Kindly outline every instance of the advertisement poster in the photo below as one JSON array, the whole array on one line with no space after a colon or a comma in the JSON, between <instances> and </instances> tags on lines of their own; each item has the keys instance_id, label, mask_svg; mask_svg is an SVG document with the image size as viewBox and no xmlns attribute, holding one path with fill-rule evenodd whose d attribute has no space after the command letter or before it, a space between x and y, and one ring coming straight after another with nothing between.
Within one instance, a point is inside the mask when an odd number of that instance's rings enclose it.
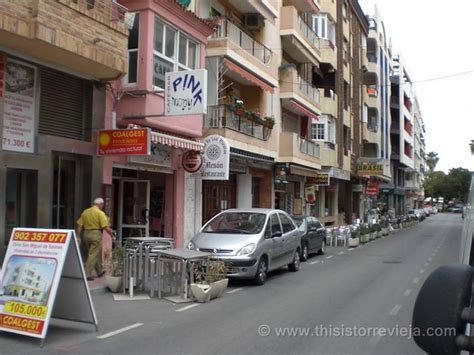
<instances>
[{"instance_id":1,"label":"advertisement poster","mask_svg":"<svg viewBox=\"0 0 474 355\"><path fill-rule=\"evenodd\" d=\"M165 76L165 115L167 116L193 114L203 114L207 113L207 70L203 69L196 69L198 70L193 70L173 72L167 72Z\"/></svg>"},{"instance_id":2,"label":"advertisement poster","mask_svg":"<svg viewBox=\"0 0 474 355\"><path fill-rule=\"evenodd\" d=\"M134 155L150 155L151 147L150 128L145 129L126 129L104 130L99 130L98 145L98 155L103 156L112 156L123 155L127 156Z\"/></svg>"},{"instance_id":3,"label":"advertisement poster","mask_svg":"<svg viewBox=\"0 0 474 355\"><path fill-rule=\"evenodd\" d=\"M65 230L19 229L13 230L3 265L0 281L0 330L44 339L48 327L63 267L73 231Z\"/></svg>"},{"instance_id":4,"label":"advertisement poster","mask_svg":"<svg viewBox=\"0 0 474 355\"><path fill-rule=\"evenodd\" d=\"M2 146L4 150L28 153L34 153L35 147L35 108L36 92L35 88L36 80L36 67L20 62L12 60L7 60L4 72L1 73L5 75L4 102L3 135Z\"/></svg>"}]
</instances>

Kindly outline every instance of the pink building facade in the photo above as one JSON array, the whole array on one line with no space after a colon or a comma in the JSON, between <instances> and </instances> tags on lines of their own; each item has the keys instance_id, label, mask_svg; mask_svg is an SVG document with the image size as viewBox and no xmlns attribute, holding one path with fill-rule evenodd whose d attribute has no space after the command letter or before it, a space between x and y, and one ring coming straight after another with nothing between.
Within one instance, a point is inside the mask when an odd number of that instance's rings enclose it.
<instances>
[{"instance_id":1,"label":"pink building facade","mask_svg":"<svg viewBox=\"0 0 474 355\"><path fill-rule=\"evenodd\" d=\"M136 15L130 21L131 28L128 46L129 54L129 68L127 76L120 81L116 82L107 90L105 128L132 128L137 126L152 129L152 155L145 157L104 157L102 180L107 212L111 218L111 224L118 232L122 239L132 237L156 236L173 238L177 247L183 247L185 203L185 172L181 164L182 155L188 150L202 150L202 144L196 139L202 136L203 115L164 116L164 85L166 72L205 68L205 50L207 39L213 30L209 24L173 0L124 0L120 2Z\"/></svg>"}]
</instances>

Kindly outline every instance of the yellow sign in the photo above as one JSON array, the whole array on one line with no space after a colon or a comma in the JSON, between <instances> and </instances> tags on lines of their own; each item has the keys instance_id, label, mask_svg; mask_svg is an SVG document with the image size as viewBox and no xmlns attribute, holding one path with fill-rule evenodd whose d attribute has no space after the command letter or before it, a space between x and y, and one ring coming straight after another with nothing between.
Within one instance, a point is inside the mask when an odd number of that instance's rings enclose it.
<instances>
[{"instance_id":1,"label":"yellow sign","mask_svg":"<svg viewBox=\"0 0 474 355\"><path fill-rule=\"evenodd\" d=\"M381 164L369 164L365 163L367 164L359 164L358 167L358 174L361 175L382 175L383 173L383 165Z\"/></svg>"},{"instance_id":2,"label":"yellow sign","mask_svg":"<svg viewBox=\"0 0 474 355\"><path fill-rule=\"evenodd\" d=\"M7 301L2 312L16 315L20 315L44 319L46 318L48 307L46 306L37 305L21 303L21 302Z\"/></svg>"}]
</instances>

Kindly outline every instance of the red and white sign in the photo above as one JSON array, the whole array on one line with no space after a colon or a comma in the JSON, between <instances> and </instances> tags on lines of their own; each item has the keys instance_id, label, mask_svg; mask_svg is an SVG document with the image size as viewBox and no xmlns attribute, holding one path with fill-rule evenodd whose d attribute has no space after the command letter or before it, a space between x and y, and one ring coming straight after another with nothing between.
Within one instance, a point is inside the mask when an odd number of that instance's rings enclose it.
<instances>
[{"instance_id":1,"label":"red and white sign","mask_svg":"<svg viewBox=\"0 0 474 355\"><path fill-rule=\"evenodd\" d=\"M36 67L30 65L19 61L7 59L6 65L0 62L0 68L4 67L5 70L0 70L2 77L5 76L5 88L3 92L4 102L3 131L2 148L5 150L28 153L34 153L35 149L35 125Z\"/></svg>"},{"instance_id":2,"label":"red and white sign","mask_svg":"<svg viewBox=\"0 0 474 355\"><path fill-rule=\"evenodd\" d=\"M195 173L201 169L203 163L203 159L202 155L198 152L190 150L189 150L183 155L182 160L182 165L183 169L189 173Z\"/></svg>"},{"instance_id":3,"label":"red and white sign","mask_svg":"<svg viewBox=\"0 0 474 355\"><path fill-rule=\"evenodd\" d=\"M127 156L134 155L149 155L151 148L150 128L144 128L142 129L126 129L104 130L100 130L98 134L98 155L105 156L112 156L123 155Z\"/></svg>"},{"instance_id":4,"label":"red and white sign","mask_svg":"<svg viewBox=\"0 0 474 355\"><path fill-rule=\"evenodd\" d=\"M23 335L44 339L52 316L62 317L73 320L80 318L73 314L75 308L83 311L90 305L91 315L85 315L83 319L89 319L91 323L97 324L85 278L84 270L80 261L79 251L73 230L55 230L14 228L6 254L0 278L0 330ZM71 277L74 281L59 287L62 276ZM68 308L73 311L63 311ZM88 296L83 297L86 291ZM78 301L77 297L83 298Z\"/></svg>"},{"instance_id":5,"label":"red and white sign","mask_svg":"<svg viewBox=\"0 0 474 355\"><path fill-rule=\"evenodd\" d=\"M367 187L366 188L366 195L370 195L375 196L379 194L379 184L376 182L369 182Z\"/></svg>"}]
</instances>

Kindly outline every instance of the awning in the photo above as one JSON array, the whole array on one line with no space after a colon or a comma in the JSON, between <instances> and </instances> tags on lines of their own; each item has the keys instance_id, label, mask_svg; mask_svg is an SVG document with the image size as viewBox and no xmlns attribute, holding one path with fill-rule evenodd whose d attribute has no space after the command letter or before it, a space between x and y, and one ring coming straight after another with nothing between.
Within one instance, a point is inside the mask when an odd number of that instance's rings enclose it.
<instances>
[{"instance_id":1,"label":"awning","mask_svg":"<svg viewBox=\"0 0 474 355\"><path fill-rule=\"evenodd\" d=\"M319 14L320 10L319 9L314 2L314 0L307 0L307 1L313 10L316 14Z\"/></svg>"},{"instance_id":2,"label":"awning","mask_svg":"<svg viewBox=\"0 0 474 355\"><path fill-rule=\"evenodd\" d=\"M245 79L251 82L260 87L264 90L268 91L270 93L274 93L274 88L269 84L262 80L258 78L252 73L243 68L229 60L225 58L224 57L223 61L227 68L233 72L239 75Z\"/></svg>"},{"instance_id":3,"label":"awning","mask_svg":"<svg viewBox=\"0 0 474 355\"><path fill-rule=\"evenodd\" d=\"M298 111L302 114L309 117L309 118L319 120L319 116L315 113L306 108L300 104L293 100L291 100L290 103L291 107Z\"/></svg>"},{"instance_id":4,"label":"awning","mask_svg":"<svg viewBox=\"0 0 474 355\"><path fill-rule=\"evenodd\" d=\"M290 166L290 173L296 175L304 176L309 177L317 177L320 172L322 171L309 168L302 167L300 166L296 166L292 164Z\"/></svg>"},{"instance_id":5,"label":"awning","mask_svg":"<svg viewBox=\"0 0 474 355\"><path fill-rule=\"evenodd\" d=\"M177 148L180 148L189 150L202 151L204 147L204 144L191 139L189 139L158 132L151 132L151 139L152 143L166 145Z\"/></svg>"}]
</instances>

